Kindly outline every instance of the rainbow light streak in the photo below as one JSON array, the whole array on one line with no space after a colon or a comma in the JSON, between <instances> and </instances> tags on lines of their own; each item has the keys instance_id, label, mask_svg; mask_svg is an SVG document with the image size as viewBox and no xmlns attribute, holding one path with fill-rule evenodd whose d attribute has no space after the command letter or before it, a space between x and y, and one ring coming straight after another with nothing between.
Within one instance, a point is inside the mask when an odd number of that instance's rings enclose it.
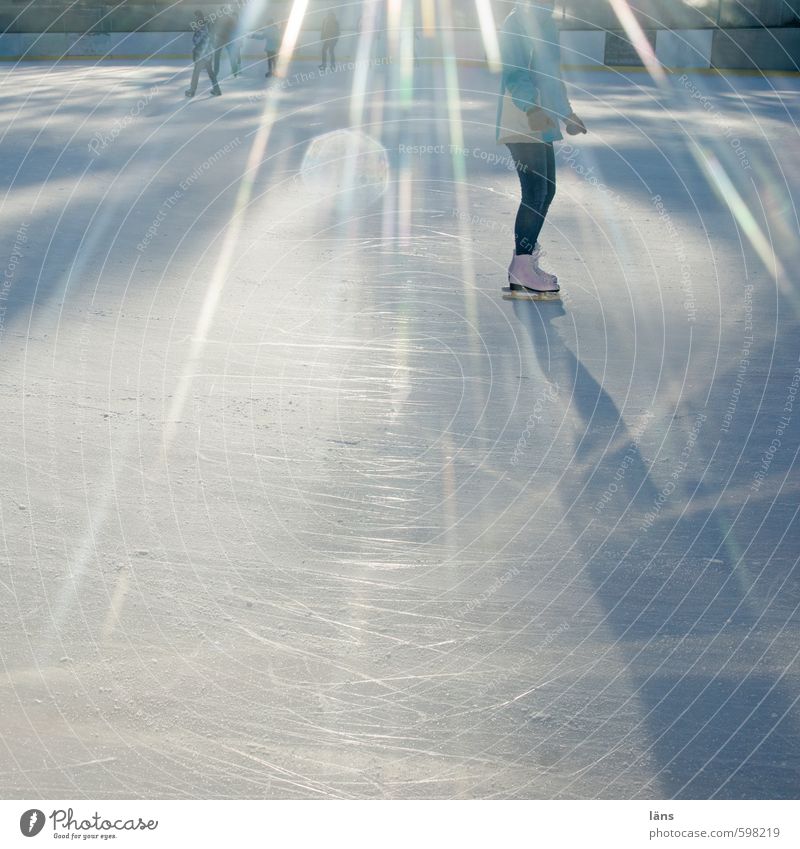
<instances>
[{"instance_id":1,"label":"rainbow light streak","mask_svg":"<svg viewBox=\"0 0 800 849\"><path fill-rule=\"evenodd\" d=\"M179 379L164 427L164 451L168 449L175 437L176 425L180 420L191 387L193 375L205 347L207 335L213 321L238 243L242 222L242 214L250 202L254 183L266 150L276 113L276 100L268 94L256 133L253 138L245 171L241 181L229 224L225 232L221 249L207 288L203 304L193 333L191 346L184 369ZM298 38L308 5L308 0L294 0L280 49L278 64L278 77L287 68Z\"/></svg>"},{"instance_id":2,"label":"rainbow light streak","mask_svg":"<svg viewBox=\"0 0 800 849\"><path fill-rule=\"evenodd\" d=\"M666 85L666 74L653 49L631 9L627 0L608 0L615 14L650 75L659 85Z\"/></svg>"},{"instance_id":3,"label":"rainbow light streak","mask_svg":"<svg viewBox=\"0 0 800 849\"><path fill-rule=\"evenodd\" d=\"M440 6L443 20L442 39L451 148L454 188L459 216L459 226L462 244L471 245L472 237L468 211L469 207L466 188L466 158L457 151L464 149L464 137L456 52L453 34L454 25L450 0L441 0ZM475 270L470 250L461 250L462 282L464 292L466 316L472 326L478 329L479 321L475 291Z\"/></svg>"},{"instance_id":4,"label":"rainbow light streak","mask_svg":"<svg viewBox=\"0 0 800 849\"><path fill-rule=\"evenodd\" d=\"M370 59L375 38L375 30L378 18L377 9L379 0L365 0L365 5L362 17L362 30L359 35L356 59L356 64L351 92L350 113L351 127L358 129L363 125L367 84L369 72Z\"/></svg>"},{"instance_id":5,"label":"rainbow light streak","mask_svg":"<svg viewBox=\"0 0 800 849\"><path fill-rule=\"evenodd\" d=\"M784 294L789 295L791 291L784 267L747 205L733 184L724 168L715 155L703 150L701 154L695 154L709 182L716 191L721 200L725 203L754 248L765 267L775 273L777 284Z\"/></svg>"},{"instance_id":6,"label":"rainbow light streak","mask_svg":"<svg viewBox=\"0 0 800 849\"><path fill-rule=\"evenodd\" d=\"M494 73L499 73L502 69L500 51L496 25L492 9L489 0L475 0L476 7L485 51L486 53L489 70Z\"/></svg>"}]
</instances>

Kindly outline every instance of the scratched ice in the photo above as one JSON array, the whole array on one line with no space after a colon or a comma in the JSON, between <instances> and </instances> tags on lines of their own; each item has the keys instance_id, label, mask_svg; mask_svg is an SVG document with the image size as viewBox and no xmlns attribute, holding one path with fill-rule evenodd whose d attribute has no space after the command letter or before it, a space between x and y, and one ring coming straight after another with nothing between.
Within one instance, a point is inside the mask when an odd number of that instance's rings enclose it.
<instances>
[{"instance_id":1,"label":"scratched ice","mask_svg":"<svg viewBox=\"0 0 800 849\"><path fill-rule=\"evenodd\" d=\"M0 319L3 454L0 649L2 653L0 791L4 797L796 797L799 759L797 453L800 444L797 200L800 148L791 118L800 90L797 78L673 77L661 88L643 74L571 74L571 94L591 134L560 146L559 190L542 241L565 294L562 303L507 303L499 297L511 251L518 178L494 143L496 77L481 68L422 65L395 87L391 67L371 69L355 99L356 70L317 76L265 89L261 67L222 83L224 97L184 100L185 67L155 63L4 68L3 202L4 270ZM298 178L313 141L339 129L370 140L368 174L339 180L322 170L345 166L329 150Z\"/></svg>"}]
</instances>

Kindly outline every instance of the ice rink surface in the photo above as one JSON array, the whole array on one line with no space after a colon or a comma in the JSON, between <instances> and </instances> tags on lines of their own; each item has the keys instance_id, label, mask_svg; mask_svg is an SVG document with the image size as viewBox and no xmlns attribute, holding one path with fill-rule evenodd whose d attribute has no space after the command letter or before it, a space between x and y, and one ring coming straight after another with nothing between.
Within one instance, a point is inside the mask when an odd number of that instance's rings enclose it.
<instances>
[{"instance_id":1,"label":"ice rink surface","mask_svg":"<svg viewBox=\"0 0 800 849\"><path fill-rule=\"evenodd\" d=\"M497 78L481 67L347 68L321 77L313 63L297 63L270 85L257 64L236 80L222 78L223 97L182 97L190 75L183 63L11 64L2 69L3 276L0 309L2 440L0 587L0 796L32 798L454 798L797 798L800 786L798 500L797 452L800 447L799 283L797 77L671 76L659 87L644 73L569 73L570 96L591 133L559 148L559 190L541 241L565 294L560 304L502 301L518 194L517 178L494 138Z\"/></svg>"}]
</instances>

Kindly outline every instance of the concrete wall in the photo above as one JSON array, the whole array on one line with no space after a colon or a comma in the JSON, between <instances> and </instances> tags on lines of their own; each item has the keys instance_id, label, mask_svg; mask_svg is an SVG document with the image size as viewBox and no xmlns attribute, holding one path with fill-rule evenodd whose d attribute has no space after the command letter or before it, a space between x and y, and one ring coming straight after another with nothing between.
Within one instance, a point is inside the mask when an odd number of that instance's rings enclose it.
<instances>
[{"instance_id":1,"label":"concrete wall","mask_svg":"<svg viewBox=\"0 0 800 849\"><path fill-rule=\"evenodd\" d=\"M254 27L263 25L268 17L284 22L288 17L294 0L272 0L267 4L260 0L188 0L161 2L106 0L90 0L80 5L71 0L0 0L0 31L17 32L84 32L91 31L114 32L150 31L163 32L188 30L195 10L199 9L209 15L227 7L234 9L243 17L248 17ZM341 3L337 11L342 28L354 28L361 11L359 6L346 0L310 0L306 13L306 21L308 29L319 29L323 17L331 7Z\"/></svg>"},{"instance_id":2,"label":"concrete wall","mask_svg":"<svg viewBox=\"0 0 800 849\"><path fill-rule=\"evenodd\" d=\"M765 69L795 71L800 70L800 28L787 28L772 30L740 30L718 31L714 33L711 61L712 65L718 68Z\"/></svg>"},{"instance_id":3,"label":"concrete wall","mask_svg":"<svg viewBox=\"0 0 800 849\"><path fill-rule=\"evenodd\" d=\"M200 8L209 11L231 4L263 22L267 5L261 0L123 0L0 0L0 31L19 32L84 32L95 29L107 32L152 31L179 31L186 28L194 10ZM643 29L662 29L683 30L713 27L718 21L722 27L778 27L797 19L800 14L800 0L628 0ZM609 0L556 0L556 13L561 27L580 30L620 28ZM310 0L307 11L309 28L317 27L328 8L336 7L343 28L353 28L362 11L358 3L347 0ZM453 0L451 6L455 27L477 28L478 20L473 0ZM269 15L285 21L293 0L269 0ZM490 0L496 21L501 21L513 6L514 0ZM418 11L422 0L416 0Z\"/></svg>"},{"instance_id":4,"label":"concrete wall","mask_svg":"<svg viewBox=\"0 0 800 849\"><path fill-rule=\"evenodd\" d=\"M25 32L61 32L83 33L91 31L110 32L154 31L163 32L188 30L195 8L211 13L216 11L228 1L222 0L218 3L198 2L185 5L145 3L129 3L122 6L118 0L114 2L95 2L83 6L73 5L67 2L56 3L39 0L33 3L15 4L0 1L0 30L16 33Z\"/></svg>"},{"instance_id":5,"label":"concrete wall","mask_svg":"<svg viewBox=\"0 0 800 849\"><path fill-rule=\"evenodd\" d=\"M774 29L743 29L721 30L710 29L688 30L654 30L645 32L655 45L656 58L667 68L707 68L800 71L800 28L778 28ZM643 64L623 32L606 32L605 37L605 64L609 66Z\"/></svg>"},{"instance_id":6,"label":"concrete wall","mask_svg":"<svg viewBox=\"0 0 800 849\"><path fill-rule=\"evenodd\" d=\"M145 59L152 56L190 56L192 47L191 33L105 33L101 34L61 33L13 33L0 35L0 57L22 59L54 59L84 56L90 57L125 58Z\"/></svg>"},{"instance_id":7,"label":"concrete wall","mask_svg":"<svg viewBox=\"0 0 800 849\"><path fill-rule=\"evenodd\" d=\"M656 38L656 56L661 63L668 68L709 68L711 64L712 46L714 30L705 30L659 31Z\"/></svg>"},{"instance_id":8,"label":"concrete wall","mask_svg":"<svg viewBox=\"0 0 800 849\"><path fill-rule=\"evenodd\" d=\"M562 62L566 65L596 65L600 66L604 65L606 33L599 31L575 31L567 30L561 32Z\"/></svg>"},{"instance_id":9,"label":"concrete wall","mask_svg":"<svg viewBox=\"0 0 800 849\"><path fill-rule=\"evenodd\" d=\"M640 25L645 29L664 29L679 30L708 28L718 25L724 28L761 26L771 28L779 27L797 19L800 8L799 0L629 0L630 6ZM556 0L557 13L564 9L566 13L565 26L585 29L592 27L615 29L620 26L609 0ZM501 6L506 10L511 0Z\"/></svg>"},{"instance_id":10,"label":"concrete wall","mask_svg":"<svg viewBox=\"0 0 800 849\"><path fill-rule=\"evenodd\" d=\"M728 68L800 71L800 29L653 31L656 55L660 62L668 68ZM191 54L191 34L187 32L105 33L8 33L0 35L0 59L54 59L85 56L143 60L153 57L189 59ZM625 48L622 35L594 31L561 31L563 63L568 66L636 65L640 63L634 51ZM456 30L452 34L458 61L484 62L486 55L481 33L474 30ZM314 58L320 53L317 30L305 30L301 35L296 54L298 58ZM422 38L417 44L418 56L433 61L442 60L442 38ZM359 37L347 32L340 41L336 55L341 62L354 59ZM263 56L263 43L244 38L243 47L247 56L257 57ZM377 46L373 51L373 58L383 52Z\"/></svg>"}]
</instances>

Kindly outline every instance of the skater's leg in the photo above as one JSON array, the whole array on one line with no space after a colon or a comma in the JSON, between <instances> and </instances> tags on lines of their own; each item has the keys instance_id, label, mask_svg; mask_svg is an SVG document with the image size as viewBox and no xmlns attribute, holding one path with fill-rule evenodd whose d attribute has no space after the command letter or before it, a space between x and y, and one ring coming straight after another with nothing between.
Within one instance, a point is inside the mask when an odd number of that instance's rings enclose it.
<instances>
[{"instance_id":1,"label":"skater's leg","mask_svg":"<svg viewBox=\"0 0 800 849\"><path fill-rule=\"evenodd\" d=\"M221 60L222 47L219 47L213 51L213 67L214 75L217 76L219 75L219 71Z\"/></svg>"},{"instance_id":2,"label":"skater's leg","mask_svg":"<svg viewBox=\"0 0 800 849\"><path fill-rule=\"evenodd\" d=\"M209 77L212 84L212 94L220 94L221 92L218 84L218 80L216 74L214 70L212 61L209 59L206 63L206 69Z\"/></svg>"},{"instance_id":3,"label":"skater's leg","mask_svg":"<svg viewBox=\"0 0 800 849\"><path fill-rule=\"evenodd\" d=\"M530 143L513 143L508 145L519 177L522 196L515 223L515 252L509 270L509 282L512 295L520 294L540 297L555 293L559 290L557 278L538 267L540 252L537 241L555 191L555 162L552 144Z\"/></svg>"},{"instance_id":4,"label":"skater's leg","mask_svg":"<svg viewBox=\"0 0 800 849\"><path fill-rule=\"evenodd\" d=\"M323 43L323 48L321 69L325 69L330 66L332 70L334 67L334 42L330 39L326 39Z\"/></svg>"},{"instance_id":5,"label":"skater's leg","mask_svg":"<svg viewBox=\"0 0 800 849\"><path fill-rule=\"evenodd\" d=\"M330 66L332 70L336 71L336 64L335 51L337 40L333 39L330 43Z\"/></svg>"},{"instance_id":6,"label":"skater's leg","mask_svg":"<svg viewBox=\"0 0 800 849\"><path fill-rule=\"evenodd\" d=\"M234 76L238 76L239 72L239 64L238 49L235 43L232 42L226 45L226 50L231 70Z\"/></svg>"},{"instance_id":7,"label":"skater's leg","mask_svg":"<svg viewBox=\"0 0 800 849\"><path fill-rule=\"evenodd\" d=\"M546 182L547 188L541 211L541 218L542 222L546 221L550 206L556 193L556 162L554 148L552 143L546 143ZM533 262L535 270L546 277L557 283L557 276L542 269L540 265L540 259L543 253L538 244L534 242Z\"/></svg>"},{"instance_id":8,"label":"skater's leg","mask_svg":"<svg viewBox=\"0 0 800 849\"><path fill-rule=\"evenodd\" d=\"M542 212L542 219L546 219L549 209L556 192L556 161L554 147L553 143L546 143L546 170L547 192L544 201Z\"/></svg>"},{"instance_id":9,"label":"skater's leg","mask_svg":"<svg viewBox=\"0 0 800 849\"><path fill-rule=\"evenodd\" d=\"M193 96L196 91L202 66L202 62L198 61L194 62L192 77L189 89L187 91L187 95Z\"/></svg>"},{"instance_id":10,"label":"skater's leg","mask_svg":"<svg viewBox=\"0 0 800 849\"><path fill-rule=\"evenodd\" d=\"M551 201L555 191L555 180L554 161L551 181L548 165L549 156L553 153L553 145L542 143L510 143L508 147L514 161L520 182L522 196L515 223L515 250L517 255L533 254Z\"/></svg>"}]
</instances>

